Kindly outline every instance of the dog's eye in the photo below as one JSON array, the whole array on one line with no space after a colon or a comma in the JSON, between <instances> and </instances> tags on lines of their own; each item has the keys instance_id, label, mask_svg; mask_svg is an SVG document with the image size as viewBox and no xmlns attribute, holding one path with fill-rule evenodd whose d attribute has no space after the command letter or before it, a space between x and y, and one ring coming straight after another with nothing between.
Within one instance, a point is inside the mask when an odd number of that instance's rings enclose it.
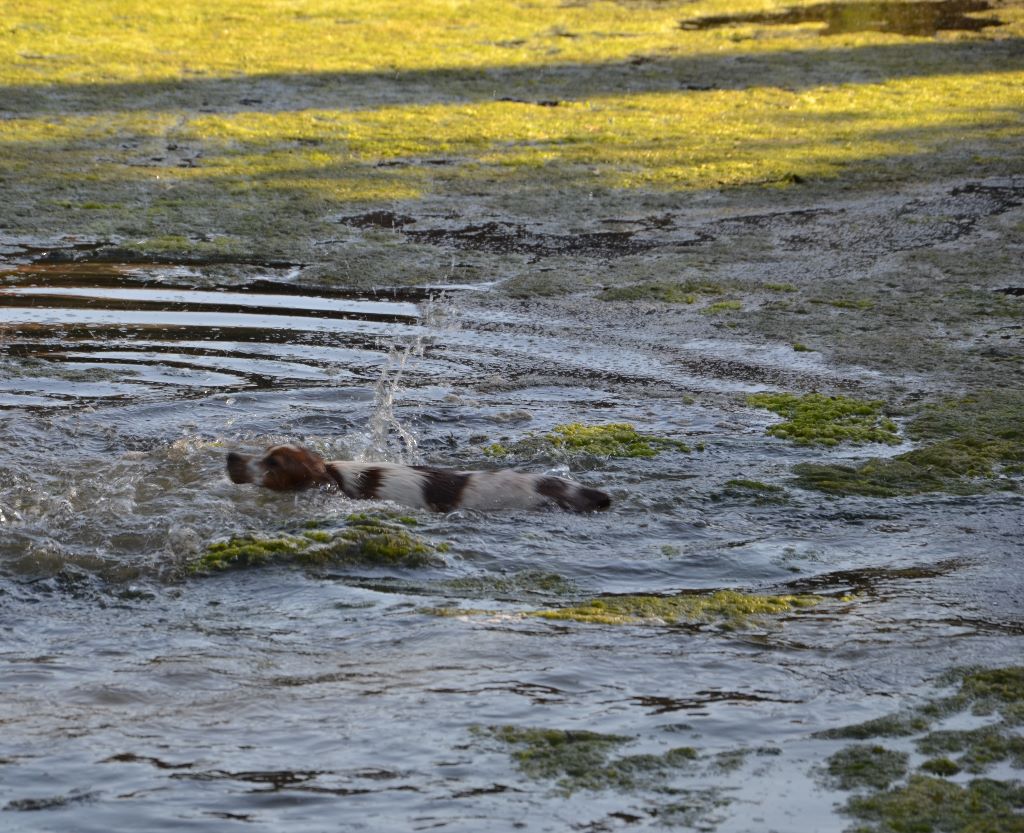
<instances>
[{"instance_id":1,"label":"dog's eye","mask_svg":"<svg viewBox=\"0 0 1024 833\"><path fill-rule=\"evenodd\" d=\"M265 460L265 464L268 468L272 468L278 466L278 462L276 458L271 457Z\"/></svg>"}]
</instances>

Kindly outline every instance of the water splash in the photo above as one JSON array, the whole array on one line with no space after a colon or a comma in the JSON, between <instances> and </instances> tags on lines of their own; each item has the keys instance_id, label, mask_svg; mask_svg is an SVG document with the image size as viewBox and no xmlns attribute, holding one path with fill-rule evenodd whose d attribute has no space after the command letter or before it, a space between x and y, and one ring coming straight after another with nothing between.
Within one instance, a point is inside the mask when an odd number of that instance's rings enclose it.
<instances>
[{"instance_id":1,"label":"water splash","mask_svg":"<svg viewBox=\"0 0 1024 833\"><path fill-rule=\"evenodd\" d=\"M421 306L422 329L417 333L391 344L374 389L374 407L368 423L369 433L365 447L355 458L362 461L384 461L411 464L419 463L418 436L412 427L401 420L395 410L396 401L402 390L402 381L410 360L422 357L435 331L449 326L446 314L449 302L446 295L431 296Z\"/></svg>"}]
</instances>

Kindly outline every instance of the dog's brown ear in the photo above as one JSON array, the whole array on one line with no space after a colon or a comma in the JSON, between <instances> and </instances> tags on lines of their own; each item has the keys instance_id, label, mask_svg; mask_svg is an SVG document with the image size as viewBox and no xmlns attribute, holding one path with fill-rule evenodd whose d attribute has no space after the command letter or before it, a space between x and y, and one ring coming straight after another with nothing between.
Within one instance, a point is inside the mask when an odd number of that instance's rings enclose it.
<instances>
[{"instance_id":1,"label":"dog's brown ear","mask_svg":"<svg viewBox=\"0 0 1024 833\"><path fill-rule=\"evenodd\" d=\"M282 491L298 490L323 485L329 485L334 483L326 468L325 462L319 455L307 448L295 445L285 445L270 448L258 464L262 472L260 484L273 490Z\"/></svg>"}]
</instances>

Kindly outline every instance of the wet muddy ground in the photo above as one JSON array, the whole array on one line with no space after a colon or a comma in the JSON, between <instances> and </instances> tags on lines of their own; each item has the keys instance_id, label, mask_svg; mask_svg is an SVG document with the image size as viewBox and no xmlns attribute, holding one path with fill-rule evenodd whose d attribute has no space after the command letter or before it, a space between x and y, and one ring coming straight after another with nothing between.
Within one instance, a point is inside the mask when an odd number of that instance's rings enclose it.
<instances>
[{"instance_id":1,"label":"wet muddy ground","mask_svg":"<svg viewBox=\"0 0 1024 833\"><path fill-rule=\"evenodd\" d=\"M271 198L280 228L242 227L215 205L198 206L187 236L180 215L47 205L54 183L7 170L16 187L0 218L0 823L8 830L506 830L899 831L909 817L925 831L1021 829L1024 590L1020 577L1024 428L1024 179L1015 168L1019 130L1005 124L914 154L858 164L834 179L799 171L734 188L632 189L552 175L550 182L444 177L471 162L447 151L382 160L375 177L429 168L435 188L412 198L301 201L286 188ZM425 513L350 501L334 493L270 494L226 480L224 454L298 440L329 457L552 472L610 491L609 513ZM776 56L721 56L713 74L665 54L606 68L548 67L535 85L525 69L495 69L502 105L552 112L602 86L681 89L693 96L762 81L859 83L874 76L880 45L843 46L819 65L791 66ZM948 60L1020 70L1019 41L996 26L946 23L1017 20L1014 4L921 3L937 34L870 29L904 53L886 74L935 73ZM192 79L213 110L242 92L257 110L347 95L354 110L427 95L423 76L385 74L326 88L299 77ZM105 100L164 106L183 91L79 85L44 95L13 87L6 106L22 116ZM740 15L714 23L711 34L804 25L779 6L773 20ZM630 449L566 442L591 426L634 425ZM204 164L187 144L136 136L141 145L100 152L170 156ZM830 40L836 6L804 6L814 44ZM681 5L668 27L680 37L707 13ZM152 208L153 181L113 184ZM470 73L448 80L469 100L485 83ZM784 393L809 410L783 416Z\"/></svg>"}]
</instances>

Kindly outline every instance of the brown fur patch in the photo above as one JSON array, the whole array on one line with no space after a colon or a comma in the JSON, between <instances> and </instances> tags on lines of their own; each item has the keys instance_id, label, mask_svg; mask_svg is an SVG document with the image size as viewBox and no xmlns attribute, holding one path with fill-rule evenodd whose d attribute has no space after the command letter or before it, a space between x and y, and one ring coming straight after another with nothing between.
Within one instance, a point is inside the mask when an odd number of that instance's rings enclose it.
<instances>
[{"instance_id":1,"label":"brown fur patch","mask_svg":"<svg viewBox=\"0 0 1024 833\"><path fill-rule=\"evenodd\" d=\"M463 492L469 479L468 475L463 473L416 466L414 469L424 474L424 480L422 485L424 501L435 511L444 512L451 511L459 506Z\"/></svg>"}]
</instances>

